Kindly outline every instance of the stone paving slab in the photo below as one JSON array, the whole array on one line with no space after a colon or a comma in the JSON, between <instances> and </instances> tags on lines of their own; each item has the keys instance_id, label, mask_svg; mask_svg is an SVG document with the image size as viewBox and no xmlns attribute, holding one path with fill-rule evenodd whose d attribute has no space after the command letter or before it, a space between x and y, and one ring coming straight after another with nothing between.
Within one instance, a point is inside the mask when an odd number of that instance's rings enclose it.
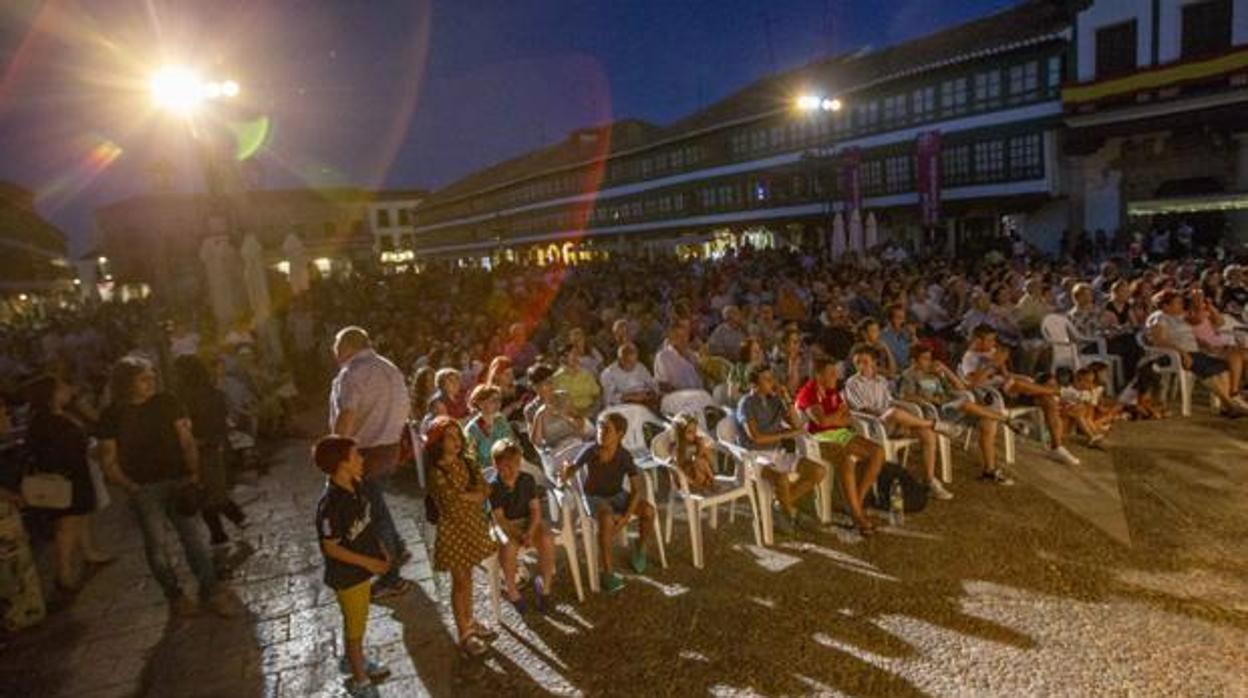
<instances>
[{"instance_id":1,"label":"stone paving slab","mask_svg":"<svg viewBox=\"0 0 1248 698\"><path fill-rule=\"evenodd\" d=\"M706 530L706 569L690 566L687 525L679 514L667 569L626 576L627 588L617 596L576 602L565 573L558 581L557 607L548 617L519 617L506 605L496 649L483 663L460 660L453 645L447 583L429 569L415 483L400 480L392 503L415 558L404 573L419 582L416 593L371 609L367 646L395 670L383 696L538 695L1005 695L1244 696L1248 669L1248 425L1199 415L1190 422L1124 425L1105 454L1077 449L1086 464L1076 470L1047 461L1036 444L1022 444L1015 488L995 488L974 482L973 456L958 455L953 502L939 502L871 541L835 526L759 549L751 543L748 519ZM331 592L324 587L311 518L323 481L306 463L307 443L291 442L280 451L267 478L236 491L252 522L244 537L255 550L232 574L231 583L248 609L245 618L226 620L206 616L170 623L159 590L147 574L137 530L120 502L101 515L97 528L121 559L98 573L73 605L0 647L0 695L81 698L120 696L290 697L342 695L337 669L340 617ZM477 576L478 617L490 619L483 573Z\"/></svg>"}]
</instances>

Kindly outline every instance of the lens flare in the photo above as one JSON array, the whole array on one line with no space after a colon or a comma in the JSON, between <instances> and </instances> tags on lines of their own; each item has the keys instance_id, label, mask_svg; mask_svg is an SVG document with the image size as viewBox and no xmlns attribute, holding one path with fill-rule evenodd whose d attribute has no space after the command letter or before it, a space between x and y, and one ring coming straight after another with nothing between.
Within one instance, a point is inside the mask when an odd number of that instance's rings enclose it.
<instances>
[{"instance_id":1,"label":"lens flare","mask_svg":"<svg viewBox=\"0 0 1248 698\"><path fill-rule=\"evenodd\" d=\"M206 96L205 85L195 72L182 66L167 66L156 72L150 80L149 89L153 101L157 106L188 117L195 108Z\"/></svg>"},{"instance_id":2,"label":"lens flare","mask_svg":"<svg viewBox=\"0 0 1248 698\"><path fill-rule=\"evenodd\" d=\"M235 159L241 162L249 159L261 152L270 139L272 123L269 117L262 115L256 119L249 121L231 124L230 128L233 133L235 141Z\"/></svg>"}]
</instances>

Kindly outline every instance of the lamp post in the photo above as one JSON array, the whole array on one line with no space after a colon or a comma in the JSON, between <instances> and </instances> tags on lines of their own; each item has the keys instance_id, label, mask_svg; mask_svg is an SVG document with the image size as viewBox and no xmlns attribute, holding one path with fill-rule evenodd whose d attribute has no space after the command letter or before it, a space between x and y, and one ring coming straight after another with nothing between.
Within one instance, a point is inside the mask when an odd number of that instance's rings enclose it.
<instances>
[{"instance_id":1,"label":"lamp post","mask_svg":"<svg viewBox=\"0 0 1248 698\"><path fill-rule=\"evenodd\" d=\"M830 118L833 113L840 112L844 106L842 100L834 96L828 96L812 93L807 93L797 97L794 102L797 111L809 118ZM808 148L801 156L801 160L809 166L810 187L813 195L818 179L820 166L831 163L833 158ZM832 233L832 213L831 186L823 197L824 211L824 232L823 239L826 256L830 259L832 246L829 237Z\"/></svg>"},{"instance_id":2,"label":"lamp post","mask_svg":"<svg viewBox=\"0 0 1248 698\"><path fill-rule=\"evenodd\" d=\"M199 256L205 267L214 314L223 329L235 320L240 305L256 305L259 299L267 298L267 284L254 279L254 269L243 269L249 297L240 304L236 279L238 268L237 230L227 197L225 165L220 163L213 120L209 118L208 107L238 98L242 89L234 79L207 80L194 70L184 66L170 65L161 68L150 76L148 83L151 102L159 110L170 115L183 124L190 139L203 177L208 199L207 224L208 234L199 247ZM270 334L271 328L259 327L267 320L268 308L252 307L261 334ZM168 254L162 254L162 265L167 264ZM243 250L255 253L244 245Z\"/></svg>"}]
</instances>

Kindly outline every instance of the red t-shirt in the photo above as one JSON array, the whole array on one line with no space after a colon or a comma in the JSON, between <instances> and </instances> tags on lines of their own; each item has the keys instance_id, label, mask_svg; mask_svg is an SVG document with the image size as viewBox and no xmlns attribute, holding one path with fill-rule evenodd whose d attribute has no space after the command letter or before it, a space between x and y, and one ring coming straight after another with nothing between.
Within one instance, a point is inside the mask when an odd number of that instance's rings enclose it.
<instances>
[{"instance_id":1,"label":"red t-shirt","mask_svg":"<svg viewBox=\"0 0 1248 698\"><path fill-rule=\"evenodd\" d=\"M830 415L838 411L842 403L842 398L838 390L823 390L814 378L808 380L799 390L795 398L795 406L800 411L804 411L815 405L819 405L825 415ZM812 434L828 431L837 427L821 427L813 421L808 420L806 424L807 431Z\"/></svg>"}]
</instances>

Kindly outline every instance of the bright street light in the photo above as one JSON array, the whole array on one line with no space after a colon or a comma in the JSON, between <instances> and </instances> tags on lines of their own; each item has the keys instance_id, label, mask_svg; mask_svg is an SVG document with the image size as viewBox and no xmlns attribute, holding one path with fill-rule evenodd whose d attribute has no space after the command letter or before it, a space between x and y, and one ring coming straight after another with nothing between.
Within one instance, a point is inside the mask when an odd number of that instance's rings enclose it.
<instances>
[{"instance_id":1,"label":"bright street light","mask_svg":"<svg viewBox=\"0 0 1248 698\"><path fill-rule=\"evenodd\" d=\"M810 94L806 94L799 96L796 100L796 106L798 110L805 112L812 112L821 110L825 112L834 112L839 111L842 107L842 102L836 98L823 97L818 95Z\"/></svg>"},{"instance_id":2,"label":"bright street light","mask_svg":"<svg viewBox=\"0 0 1248 698\"><path fill-rule=\"evenodd\" d=\"M207 82L191 69L181 66L166 66L157 71L150 80L149 85L152 100L157 106L188 118L198 105L205 100L215 100L223 97L230 98L237 96L240 90L239 84L231 79L221 82Z\"/></svg>"},{"instance_id":3,"label":"bright street light","mask_svg":"<svg viewBox=\"0 0 1248 698\"><path fill-rule=\"evenodd\" d=\"M819 108L821 101L818 96L810 95L802 95L797 98L796 105L799 110L806 111L813 111Z\"/></svg>"}]
</instances>

